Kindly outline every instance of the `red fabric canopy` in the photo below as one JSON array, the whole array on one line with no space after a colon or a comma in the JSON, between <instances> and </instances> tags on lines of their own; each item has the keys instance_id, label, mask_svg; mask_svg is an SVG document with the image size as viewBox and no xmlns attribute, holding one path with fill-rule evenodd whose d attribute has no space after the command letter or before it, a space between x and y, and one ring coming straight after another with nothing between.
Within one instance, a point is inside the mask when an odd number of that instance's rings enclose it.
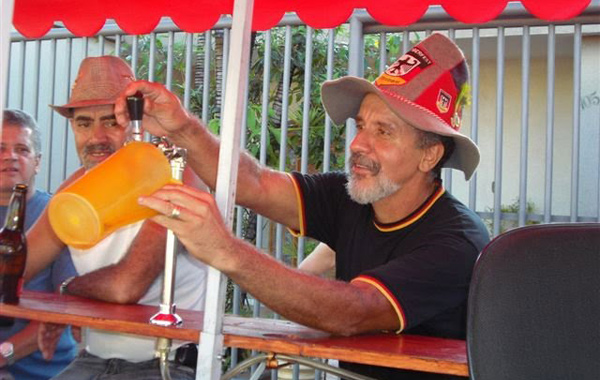
<instances>
[{"instance_id":1,"label":"red fabric canopy","mask_svg":"<svg viewBox=\"0 0 600 380\"><path fill-rule=\"evenodd\" d=\"M50 30L54 22L61 21L73 33L79 36L92 36L100 30L107 19L114 19L122 30L130 34L146 34L152 31L163 16L169 17L182 29L188 32L200 32L210 29L223 14L232 14L234 0L15 0L13 24L20 33L31 38L41 37ZM441 5L451 17L465 23L484 23L497 17L507 5L508 0L255 0L253 23L253 30L265 30L277 25L286 11L293 11L307 24L315 28L331 28L345 22L356 8L365 8L372 17L383 24L397 26L408 25L417 21L425 12L430 5ZM585 9L591 0L521 0L522 4L530 13L539 18L550 21L567 20L576 16Z\"/></svg>"}]
</instances>

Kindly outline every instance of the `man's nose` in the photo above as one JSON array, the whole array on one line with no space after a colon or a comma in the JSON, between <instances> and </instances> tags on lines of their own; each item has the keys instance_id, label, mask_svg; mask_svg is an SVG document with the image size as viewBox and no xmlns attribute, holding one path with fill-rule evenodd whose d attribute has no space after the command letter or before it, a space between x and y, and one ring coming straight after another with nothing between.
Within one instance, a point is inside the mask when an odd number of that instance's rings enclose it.
<instances>
[{"instance_id":1,"label":"man's nose","mask_svg":"<svg viewBox=\"0 0 600 380\"><path fill-rule=\"evenodd\" d=\"M107 141L108 137L107 131L106 128L99 123L96 123L92 128L91 139L92 141L97 142Z\"/></svg>"},{"instance_id":2,"label":"man's nose","mask_svg":"<svg viewBox=\"0 0 600 380\"><path fill-rule=\"evenodd\" d=\"M0 150L0 158L2 158L4 160L16 160L17 158L17 154L15 149L4 148Z\"/></svg>"},{"instance_id":3,"label":"man's nose","mask_svg":"<svg viewBox=\"0 0 600 380\"><path fill-rule=\"evenodd\" d=\"M369 151L371 146L370 138L368 133L364 130L358 130L350 145L350 151L354 153L364 153Z\"/></svg>"}]
</instances>

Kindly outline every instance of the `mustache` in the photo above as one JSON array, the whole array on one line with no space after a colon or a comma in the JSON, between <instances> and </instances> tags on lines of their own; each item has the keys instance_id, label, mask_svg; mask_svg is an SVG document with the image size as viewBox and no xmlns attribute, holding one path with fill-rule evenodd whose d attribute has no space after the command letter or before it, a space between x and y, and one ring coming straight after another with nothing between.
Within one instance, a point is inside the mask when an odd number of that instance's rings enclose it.
<instances>
[{"instance_id":1,"label":"mustache","mask_svg":"<svg viewBox=\"0 0 600 380\"><path fill-rule=\"evenodd\" d=\"M378 174L381 169L381 165L377 162L371 159L360 153L352 153L349 160L349 166L357 165L365 167L374 174Z\"/></svg>"},{"instance_id":2,"label":"mustache","mask_svg":"<svg viewBox=\"0 0 600 380\"><path fill-rule=\"evenodd\" d=\"M83 153L87 155L87 154L102 153L114 153L116 150L110 144L106 143L99 143L97 144L91 144L84 147Z\"/></svg>"}]
</instances>

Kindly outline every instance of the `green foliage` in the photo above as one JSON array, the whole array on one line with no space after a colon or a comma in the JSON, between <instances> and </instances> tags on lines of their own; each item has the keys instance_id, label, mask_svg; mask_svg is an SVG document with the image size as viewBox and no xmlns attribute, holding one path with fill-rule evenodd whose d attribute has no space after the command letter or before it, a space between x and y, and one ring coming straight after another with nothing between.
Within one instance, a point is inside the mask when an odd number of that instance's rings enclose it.
<instances>
[{"instance_id":1,"label":"green foliage","mask_svg":"<svg viewBox=\"0 0 600 380\"><path fill-rule=\"evenodd\" d=\"M505 204L501 205L501 213L510 215L517 216L520 210L520 202L518 198L509 204ZM506 219L502 219L500 227L500 233L503 233L511 229L518 227L518 220ZM526 204L526 215L536 214L537 210L534 202L528 201ZM493 230L493 219L485 219L484 221L491 234ZM526 225L540 224L539 222L531 220L526 220ZM494 212L494 208L487 208L486 211L490 213Z\"/></svg>"},{"instance_id":2,"label":"green foliage","mask_svg":"<svg viewBox=\"0 0 600 380\"><path fill-rule=\"evenodd\" d=\"M323 172L325 148L330 152L330 170L343 170L345 165L345 125L331 125L329 146L325 147L325 137L326 113L321 103L320 86L327 78L327 58L329 30L312 30L311 87L308 93L304 92L307 27L291 27L291 55L289 63L289 89L285 164L280 164L282 113L284 80L286 27L273 28L270 34L271 52L267 112L263 116L263 81L267 33L253 33L252 38L252 48L248 87L248 103L246 123L246 150L257 159L263 148L266 154L266 165L275 168L284 167L286 171L300 170L305 100L309 102L308 112L306 116L308 128L308 172ZM204 41L204 34L196 34L193 48L195 73L203 78L205 65L209 65L208 104L203 104L203 80L197 79L198 85L190 89L190 111L201 117L204 106L208 112L206 123L211 132L219 134L221 122L223 55L224 42L222 30L214 30L208 46ZM184 34L176 33L172 48L172 90L183 98L185 79L186 43ZM347 74L349 55L348 42L350 37L347 24L335 29L334 59L332 77L337 78ZM379 75L380 45L381 41L377 35L364 35L365 57L365 78L373 80ZM169 39L168 33L157 33L155 41L155 58L154 81L166 83ZM138 52L136 76L141 79L149 79L149 58L151 46L151 35L138 36ZM387 66L402 54L403 33L388 33L386 38ZM293 261L296 256L296 239L287 237L284 249L284 255ZM132 57L130 43L122 43L122 57L131 63ZM262 123L266 121L266 146L261 146ZM305 255L309 253L317 243L307 239ZM205 48L211 49L211 62L203 62ZM253 214L239 221L245 225L255 218ZM409 34L416 42L422 38L419 34Z\"/></svg>"}]
</instances>

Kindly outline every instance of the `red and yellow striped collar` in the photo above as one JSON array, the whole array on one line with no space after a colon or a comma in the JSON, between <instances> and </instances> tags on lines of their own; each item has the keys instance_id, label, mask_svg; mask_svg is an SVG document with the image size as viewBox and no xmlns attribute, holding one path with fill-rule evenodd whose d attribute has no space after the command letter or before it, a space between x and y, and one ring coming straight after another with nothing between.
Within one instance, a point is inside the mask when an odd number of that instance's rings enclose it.
<instances>
[{"instance_id":1,"label":"red and yellow striped collar","mask_svg":"<svg viewBox=\"0 0 600 380\"><path fill-rule=\"evenodd\" d=\"M436 180L436 186L434 190L430 196L414 211L411 214L397 222L387 224L383 224L379 223L375 220L373 222L375 226L379 231L384 232L390 232L399 230L412 224L421 218L435 203L445 192L445 190L440 180Z\"/></svg>"}]
</instances>

